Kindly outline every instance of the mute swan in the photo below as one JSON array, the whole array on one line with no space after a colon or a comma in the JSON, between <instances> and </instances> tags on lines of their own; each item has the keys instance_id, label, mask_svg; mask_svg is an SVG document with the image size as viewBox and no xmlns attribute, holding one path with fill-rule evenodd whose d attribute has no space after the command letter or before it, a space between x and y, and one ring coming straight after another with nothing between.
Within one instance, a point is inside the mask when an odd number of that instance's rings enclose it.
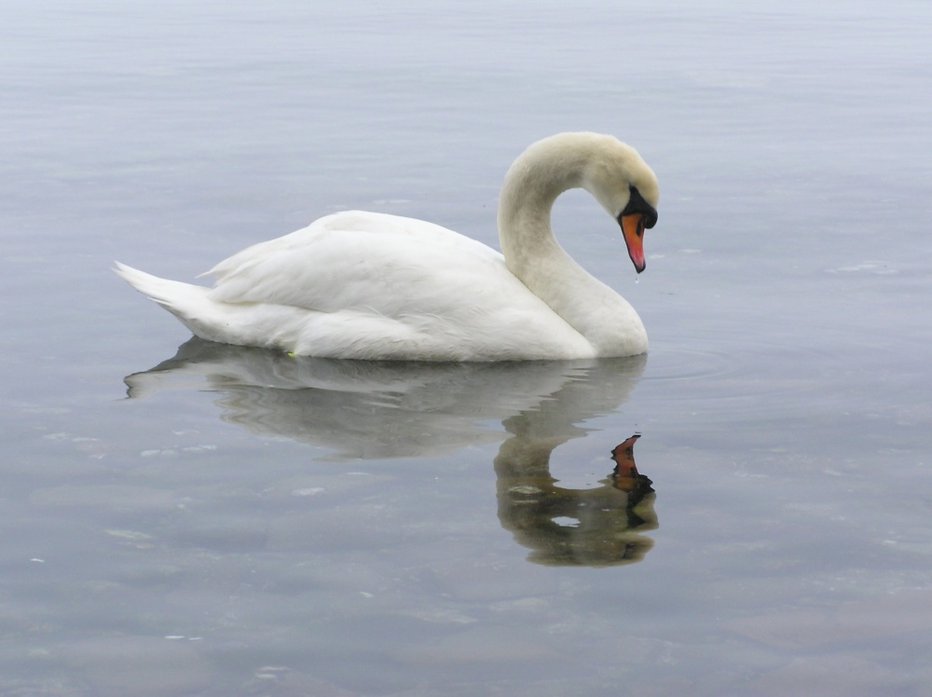
<instances>
[{"instance_id":1,"label":"mute swan","mask_svg":"<svg viewBox=\"0 0 932 697\"><path fill-rule=\"evenodd\" d=\"M642 234L656 223L659 188L654 173L634 149L610 136L592 133L563 133L537 141L521 154L507 172L500 198L498 224L503 255L476 241L429 222L386 214L350 211L325 216L296 232L248 247L214 266L208 273L216 278L213 288L162 279L117 262L115 272L147 297L162 305L200 338L228 344L274 348L299 355L352 359L450 361L567 359L637 355L647 351L647 336L638 314L626 300L582 269L560 246L551 232L550 210L559 193L578 186L587 189L620 225L630 258L639 274L645 267Z\"/></svg>"}]
</instances>

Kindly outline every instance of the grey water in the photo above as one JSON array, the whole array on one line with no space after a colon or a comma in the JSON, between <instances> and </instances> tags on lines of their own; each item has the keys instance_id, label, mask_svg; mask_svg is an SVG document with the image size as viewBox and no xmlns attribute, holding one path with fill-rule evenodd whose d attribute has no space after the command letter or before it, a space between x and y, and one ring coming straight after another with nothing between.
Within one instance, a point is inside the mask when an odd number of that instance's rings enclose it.
<instances>
[{"instance_id":1,"label":"grey water","mask_svg":"<svg viewBox=\"0 0 932 697\"><path fill-rule=\"evenodd\" d=\"M932 695L932 316L932 93L932 9L920 2L758 0L746 3L454 2L47 2L0 5L3 97L0 101L2 418L0 476L0 695L148 695ZM608 131L637 147L661 180L660 220L646 238L648 265L638 284L616 227L584 193L558 200L554 228L570 253L636 305L647 327L652 350L637 359L504 365L389 365L306 359L192 341L182 326L109 273L113 259L186 281L247 244L289 232L330 211L358 207L429 219L495 246L497 189L512 158L533 140L561 130ZM630 476L613 477L612 449L634 434L633 453L616 455Z\"/></svg>"}]
</instances>

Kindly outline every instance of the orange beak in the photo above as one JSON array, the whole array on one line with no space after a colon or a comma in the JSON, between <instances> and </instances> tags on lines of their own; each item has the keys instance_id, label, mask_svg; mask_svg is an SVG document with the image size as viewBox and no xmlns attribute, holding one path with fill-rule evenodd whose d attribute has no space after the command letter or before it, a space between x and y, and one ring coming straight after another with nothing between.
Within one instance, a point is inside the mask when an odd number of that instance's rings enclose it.
<instances>
[{"instance_id":1,"label":"orange beak","mask_svg":"<svg viewBox=\"0 0 932 697\"><path fill-rule=\"evenodd\" d=\"M644 214L640 213L633 213L629 214L624 214L619 217L620 224L629 255L638 274L645 270L646 264L643 246L643 239L645 227L645 221Z\"/></svg>"}]
</instances>

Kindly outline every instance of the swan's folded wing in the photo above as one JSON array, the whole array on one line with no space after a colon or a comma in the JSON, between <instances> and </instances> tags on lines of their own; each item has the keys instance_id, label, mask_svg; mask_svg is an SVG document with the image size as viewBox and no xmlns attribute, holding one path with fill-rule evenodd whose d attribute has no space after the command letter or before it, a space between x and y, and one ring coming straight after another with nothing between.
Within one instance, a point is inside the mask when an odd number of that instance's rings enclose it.
<instances>
[{"instance_id":1,"label":"swan's folded wing","mask_svg":"<svg viewBox=\"0 0 932 697\"><path fill-rule=\"evenodd\" d=\"M371 311L391 317L421 312L434 313L492 302L500 306L503 292L511 296L529 292L506 268L501 254L482 244L441 227L423 221L378 214L346 213L324 218L309 227L247 249L221 262L209 272L217 278L210 295L212 300L233 304L262 303L285 305L324 312L350 309Z\"/></svg>"}]
</instances>

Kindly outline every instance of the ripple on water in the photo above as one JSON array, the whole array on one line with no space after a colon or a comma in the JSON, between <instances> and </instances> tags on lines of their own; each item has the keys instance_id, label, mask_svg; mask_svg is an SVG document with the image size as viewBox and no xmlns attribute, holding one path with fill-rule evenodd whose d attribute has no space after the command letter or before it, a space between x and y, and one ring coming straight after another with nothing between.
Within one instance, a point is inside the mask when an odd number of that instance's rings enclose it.
<instances>
[{"instance_id":1,"label":"ripple on water","mask_svg":"<svg viewBox=\"0 0 932 697\"><path fill-rule=\"evenodd\" d=\"M700 413L718 421L724 417L739 421L750 418L755 419L798 410L801 400L815 400L825 385L814 377L824 376L825 367L831 364L831 353L806 346L789 346L757 341L738 346L693 348L676 345L658 346L652 349L641 385L664 401L671 414L681 410L690 414Z\"/></svg>"}]
</instances>

